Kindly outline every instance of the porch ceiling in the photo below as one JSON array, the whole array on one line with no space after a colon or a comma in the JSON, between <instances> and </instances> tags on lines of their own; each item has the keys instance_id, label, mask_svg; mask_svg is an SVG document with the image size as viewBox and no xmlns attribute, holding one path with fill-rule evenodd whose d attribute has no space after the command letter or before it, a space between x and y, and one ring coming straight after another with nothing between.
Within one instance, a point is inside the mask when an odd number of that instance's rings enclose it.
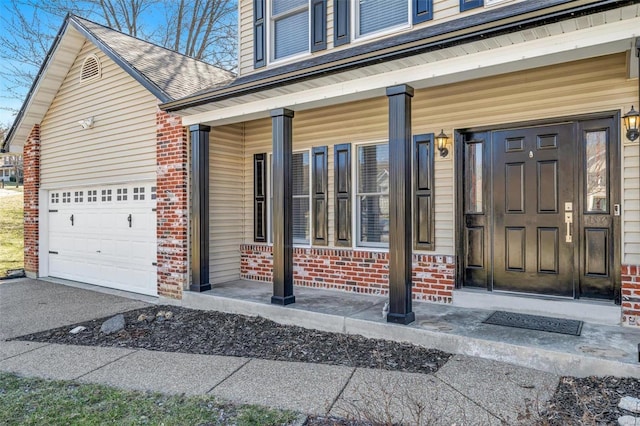
<instances>
[{"instance_id":1,"label":"porch ceiling","mask_svg":"<svg viewBox=\"0 0 640 426\"><path fill-rule=\"evenodd\" d=\"M635 36L640 36L640 3L629 6L541 26L439 50L322 77L194 107L179 111L185 125L202 124L217 126L268 117L270 109L287 108L298 111L360 100L384 95L386 87L401 84L409 84L418 89L442 85L594 57L633 50ZM638 76L638 69L630 69L630 76Z\"/></svg>"}]
</instances>

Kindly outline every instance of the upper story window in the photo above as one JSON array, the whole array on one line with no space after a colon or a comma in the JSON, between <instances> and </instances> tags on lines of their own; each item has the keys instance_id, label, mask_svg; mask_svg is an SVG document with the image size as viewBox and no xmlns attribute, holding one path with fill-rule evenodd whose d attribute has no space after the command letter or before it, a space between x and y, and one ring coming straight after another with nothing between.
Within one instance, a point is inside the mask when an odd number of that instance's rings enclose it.
<instances>
[{"instance_id":1,"label":"upper story window","mask_svg":"<svg viewBox=\"0 0 640 426\"><path fill-rule=\"evenodd\" d=\"M309 0L271 0L271 37L272 59L276 60L284 58L309 51Z\"/></svg>"},{"instance_id":2,"label":"upper story window","mask_svg":"<svg viewBox=\"0 0 640 426\"><path fill-rule=\"evenodd\" d=\"M409 0L357 0L355 13L357 34L356 37L360 37L379 32L396 27L408 26L409 22Z\"/></svg>"}]
</instances>

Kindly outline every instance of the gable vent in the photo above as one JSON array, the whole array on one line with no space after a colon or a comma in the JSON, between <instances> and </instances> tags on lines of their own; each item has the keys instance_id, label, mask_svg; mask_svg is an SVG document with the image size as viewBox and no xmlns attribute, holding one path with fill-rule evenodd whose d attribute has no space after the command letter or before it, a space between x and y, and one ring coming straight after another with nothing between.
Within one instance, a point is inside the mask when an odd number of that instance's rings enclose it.
<instances>
[{"instance_id":1,"label":"gable vent","mask_svg":"<svg viewBox=\"0 0 640 426\"><path fill-rule=\"evenodd\" d=\"M100 63L97 57L93 54L86 57L82 65L80 77L80 83L95 80L100 78L101 74L101 70Z\"/></svg>"}]
</instances>

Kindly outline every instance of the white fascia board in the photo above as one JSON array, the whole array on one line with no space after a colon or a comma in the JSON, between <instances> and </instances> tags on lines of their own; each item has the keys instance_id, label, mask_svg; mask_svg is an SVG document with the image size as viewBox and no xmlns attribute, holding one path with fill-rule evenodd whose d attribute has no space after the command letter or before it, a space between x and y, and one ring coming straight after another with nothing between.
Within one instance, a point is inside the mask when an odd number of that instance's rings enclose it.
<instances>
[{"instance_id":1,"label":"white fascia board","mask_svg":"<svg viewBox=\"0 0 640 426\"><path fill-rule=\"evenodd\" d=\"M632 47L633 39L640 34L640 17L599 26L476 53L387 72L339 83L249 102L230 107L218 107L211 111L183 116L183 124L187 126L195 124L222 125L268 117L270 109L287 108L295 110L302 110L384 95L386 87L402 84L408 84L418 88L430 87L510 72L534 68L625 51Z\"/></svg>"}]
</instances>

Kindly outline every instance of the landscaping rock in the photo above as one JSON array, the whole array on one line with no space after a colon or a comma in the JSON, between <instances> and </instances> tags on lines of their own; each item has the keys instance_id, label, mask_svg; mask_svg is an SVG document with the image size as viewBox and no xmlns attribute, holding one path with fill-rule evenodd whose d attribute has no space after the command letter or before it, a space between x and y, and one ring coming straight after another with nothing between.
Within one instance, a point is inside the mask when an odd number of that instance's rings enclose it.
<instances>
[{"instance_id":1,"label":"landscaping rock","mask_svg":"<svg viewBox=\"0 0 640 426\"><path fill-rule=\"evenodd\" d=\"M119 314L105 321L100 328L100 332L107 335L116 333L122 330L125 326L125 320L123 314Z\"/></svg>"},{"instance_id":2,"label":"landscaping rock","mask_svg":"<svg viewBox=\"0 0 640 426\"><path fill-rule=\"evenodd\" d=\"M83 331L87 330L87 328L83 326L78 326L70 330L70 334L77 334Z\"/></svg>"},{"instance_id":3,"label":"landscaping rock","mask_svg":"<svg viewBox=\"0 0 640 426\"><path fill-rule=\"evenodd\" d=\"M618 406L619 408L635 413L640 413L640 399L632 397L626 396L622 398L621 398L620 402Z\"/></svg>"},{"instance_id":4,"label":"landscaping rock","mask_svg":"<svg viewBox=\"0 0 640 426\"><path fill-rule=\"evenodd\" d=\"M632 416L628 416L626 415L627 416L623 416L618 419L618 425L623 426L640 426L640 419L637 418Z\"/></svg>"}]
</instances>

